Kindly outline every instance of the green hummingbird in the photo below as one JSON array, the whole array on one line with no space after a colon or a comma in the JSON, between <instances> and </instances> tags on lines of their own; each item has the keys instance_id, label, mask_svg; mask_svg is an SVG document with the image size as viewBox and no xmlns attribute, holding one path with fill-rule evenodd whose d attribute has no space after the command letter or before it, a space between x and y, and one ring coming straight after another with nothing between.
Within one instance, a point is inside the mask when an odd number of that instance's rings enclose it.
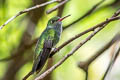
<instances>
[{"instance_id":1,"label":"green hummingbird","mask_svg":"<svg viewBox=\"0 0 120 80\"><path fill-rule=\"evenodd\" d=\"M46 28L42 33L37 42L35 51L33 65L32 70L22 79L25 80L28 78L28 77L36 72L36 73L40 72L44 65L47 60L48 56L49 57L51 50L52 52L52 47L53 49L58 42L59 42L61 33L62 33L62 20L63 20L71 15L66 15L68 16L65 16L62 18L55 16L57 17L54 17L49 20Z\"/></svg>"}]
</instances>

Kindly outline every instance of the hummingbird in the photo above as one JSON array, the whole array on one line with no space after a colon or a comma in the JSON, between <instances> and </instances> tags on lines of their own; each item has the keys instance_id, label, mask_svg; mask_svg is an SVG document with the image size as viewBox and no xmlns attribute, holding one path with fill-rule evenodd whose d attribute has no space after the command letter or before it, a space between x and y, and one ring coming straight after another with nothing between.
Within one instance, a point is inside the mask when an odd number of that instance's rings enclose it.
<instances>
[{"instance_id":1,"label":"hummingbird","mask_svg":"<svg viewBox=\"0 0 120 80\"><path fill-rule=\"evenodd\" d=\"M68 16L65 16L61 18L57 16L52 18L49 20L46 28L42 33L39 38L36 45L34 56L33 65L32 70L22 79L25 80L28 78L28 77L36 72L37 73L39 73L45 64L50 54L50 53L57 43L59 42L62 31L62 20L63 20L71 15L66 15Z\"/></svg>"}]
</instances>

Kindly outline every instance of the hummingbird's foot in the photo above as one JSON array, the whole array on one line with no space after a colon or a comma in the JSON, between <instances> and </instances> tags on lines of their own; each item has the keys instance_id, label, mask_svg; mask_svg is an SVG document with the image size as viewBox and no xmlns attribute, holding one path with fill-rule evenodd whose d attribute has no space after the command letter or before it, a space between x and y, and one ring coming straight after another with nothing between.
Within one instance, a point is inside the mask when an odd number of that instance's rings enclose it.
<instances>
[{"instance_id":1,"label":"hummingbird's foot","mask_svg":"<svg viewBox=\"0 0 120 80\"><path fill-rule=\"evenodd\" d=\"M57 51L58 52L57 48L55 46L53 49L52 47L51 53L49 57L51 58L55 53L53 52Z\"/></svg>"},{"instance_id":2,"label":"hummingbird's foot","mask_svg":"<svg viewBox=\"0 0 120 80\"><path fill-rule=\"evenodd\" d=\"M53 48L52 48L51 52L53 52L57 50L57 48L55 47Z\"/></svg>"}]
</instances>

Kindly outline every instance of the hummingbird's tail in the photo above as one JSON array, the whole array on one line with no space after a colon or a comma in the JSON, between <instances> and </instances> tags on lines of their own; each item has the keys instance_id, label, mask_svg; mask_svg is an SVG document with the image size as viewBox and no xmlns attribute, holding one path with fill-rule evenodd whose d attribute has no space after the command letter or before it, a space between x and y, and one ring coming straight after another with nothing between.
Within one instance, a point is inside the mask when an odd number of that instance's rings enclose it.
<instances>
[{"instance_id":1,"label":"hummingbird's tail","mask_svg":"<svg viewBox=\"0 0 120 80\"><path fill-rule=\"evenodd\" d=\"M33 69L32 68L33 72L37 72L37 73L41 71L41 70L45 64L50 54L51 50L53 46L52 41L50 40L46 40L44 44L43 51L41 51L39 55L35 61L34 60Z\"/></svg>"},{"instance_id":2,"label":"hummingbird's tail","mask_svg":"<svg viewBox=\"0 0 120 80\"><path fill-rule=\"evenodd\" d=\"M43 51L42 50L36 59L35 59L32 70L22 79L25 80L31 75L35 72L37 73L41 71L41 70L45 64L45 62L46 62L48 57L49 57L51 49L52 49L53 45L52 41L50 40L46 40L44 44Z\"/></svg>"},{"instance_id":3,"label":"hummingbird's tail","mask_svg":"<svg viewBox=\"0 0 120 80\"><path fill-rule=\"evenodd\" d=\"M35 72L31 71L21 80L25 80Z\"/></svg>"}]
</instances>

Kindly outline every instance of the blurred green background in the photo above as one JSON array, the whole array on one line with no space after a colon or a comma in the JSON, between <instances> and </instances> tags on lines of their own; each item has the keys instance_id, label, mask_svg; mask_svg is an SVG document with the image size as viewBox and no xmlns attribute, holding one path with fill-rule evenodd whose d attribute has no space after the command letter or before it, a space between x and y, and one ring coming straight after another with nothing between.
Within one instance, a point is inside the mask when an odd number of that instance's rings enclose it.
<instances>
[{"instance_id":1,"label":"blurred green background","mask_svg":"<svg viewBox=\"0 0 120 80\"><path fill-rule=\"evenodd\" d=\"M72 16L63 21L63 26L67 26L68 25L82 16L88 11L96 4L100 2L102 0L70 0L68 3L63 6L62 7L63 10L61 15L59 10L55 11L50 14L46 14L45 11L55 6L58 3L54 3L31 12L22 15L18 17L7 25L1 30L0 31L0 59L3 59L11 56L15 54L19 54L18 56L14 57L14 59L6 61L1 61L0 64L0 80L20 80L30 71L32 67L32 63L35 45L29 46L25 46L35 39L39 37L41 33L45 28L47 24L47 21L52 17L59 14L59 16L64 16L70 14ZM73 55L68 59L60 66L52 72L47 80L85 80L85 72L81 69L77 65L79 61L84 61L86 60L102 47L109 41L111 40L116 33L120 32L120 21L114 21L107 25L107 27L105 28L96 35L88 42L84 45ZM57 46L58 46L75 35L99 23L103 21L112 16L114 12L118 10L120 7L120 0L106 0L91 14L63 31L60 42ZM48 1L46 0L19 0L21 1L15 0L0 0L0 25L1 25L7 20L18 12L26 8L28 8L34 5L42 3ZM89 67L89 77L88 75L89 80L101 80L107 67L109 63L110 57L110 53L111 49L109 49L92 63ZM81 41L85 39L90 33L87 34L74 41L70 44L58 52L46 66L47 68L52 62L52 65L56 63L75 46ZM119 60L118 60L115 65L111 74L111 80L119 80L120 78ZM33 75L27 80L32 80L37 75Z\"/></svg>"}]
</instances>

